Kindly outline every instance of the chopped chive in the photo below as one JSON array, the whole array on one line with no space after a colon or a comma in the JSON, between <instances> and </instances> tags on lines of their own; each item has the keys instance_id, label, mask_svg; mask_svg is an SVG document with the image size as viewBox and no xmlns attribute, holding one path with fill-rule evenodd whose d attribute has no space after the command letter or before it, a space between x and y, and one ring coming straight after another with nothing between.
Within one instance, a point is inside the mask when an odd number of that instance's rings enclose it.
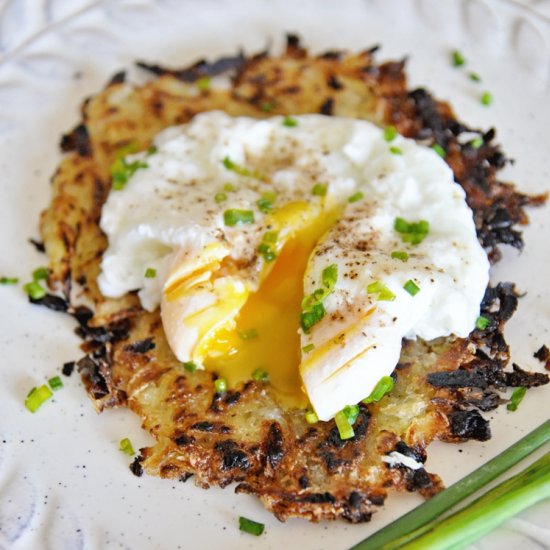
<instances>
[{"instance_id":1,"label":"chopped chive","mask_svg":"<svg viewBox=\"0 0 550 550\"><path fill-rule=\"evenodd\" d=\"M227 156L225 156L222 162L225 168L239 175L263 180L266 178L256 170L251 170L239 165L234 162Z\"/></svg>"},{"instance_id":2,"label":"chopped chive","mask_svg":"<svg viewBox=\"0 0 550 550\"><path fill-rule=\"evenodd\" d=\"M19 279L15 277L1 277L0 280L0 284L5 285L14 285L18 283L19 281Z\"/></svg>"},{"instance_id":3,"label":"chopped chive","mask_svg":"<svg viewBox=\"0 0 550 550\"><path fill-rule=\"evenodd\" d=\"M262 238L262 242L273 244L277 242L278 238L278 232L274 231L268 231L266 232L265 232Z\"/></svg>"},{"instance_id":4,"label":"chopped chive","mask_svg":"<svg viewBox=\"0 0 550 550\"><path fill-rule=\"evenodd\" d=\"M264 213L270 212L273 208L273 204L276 199L276 193L272 191L263 194L259 200L257 201L257 205L260 210Z\"/></svg>"},{"instance_id":5,"label":"chopped chive","mask_svg":"<svg viewBox=\"0 0 550 550\"><path fill-rule=\"evenodd\" d=\"M115 154L116 158L121 158L128 155L136 153L139 151L140 147L139 143L136 141L131 141L117 149Z\"/></svg>"},{"instance_id":6,"label":"chopped chive","mask_svg":"<svg viewBox=\"0 0 550 550\"><path fill-rule=\"evenodd\" d=\"M196 85L200 92L201 91L207 91L210 87L211 82L211 78L208 76L203 76L196 81Z\"/></svg>"},{"instance_id":7,"label":"chopped chive","mask_svg":"<svg viewBox=\"0 0 550 550\"><path fill-rule=\"evenodd\" d=\"M112 182L112 188L115 190L122 190L131 178L138 170L148 168L148 164L140 160L136 160L131 162L127 162L124 156L117 156L116 160L113 163L110 170Z\"/></svg>"},{"instance_id":8,"label":"chopped chive","mask_svg":"<svg viewBox=\"0 0 550 550\"><path fill-rule=\"evenodd\" d=\"M275 108L275 104L272 102L271 102L265 101L267 102L263 102L261 106L261 110L264 112L271 112Z\"/></svg>"},{"instance_id":9,"label":"chopped chive","mask_svg":"<svg viewBox=\"0 0 550 550\"><path fill-rule=\"evenodd\" d=\"M411 231L411 224L410 224L405 220L403 218L397 217L394 222L394 229L400 233L410 233Z\"/></svg>"},{"instance_id":10,"label":"chopped chive","mask_svg":"<svg viewBox=\"0 0 550 550\"><path fill-rule=\"evenodd\" d=\"M391 254L391 258L396 259L398 259L404 262L408 261L409 256L407 252L401 251L393 251Z\"/></svg>"},{"instance_id":11,"label":"chopped chive","mask_svg":"<svg viewBox=\"0 0 550 550\"><path fill-rule=\"evenodd\" d=\"M470 80L477 83L481 82L481 78L479 74L474 72L470 72L468 76L469 76Z\"/></svg>"},{"instance_id":12,"label":"chopped chive","mask_svg":"<svg viewBox=\"0 0 550 550\"><path fill-rule=\"evenodd\" d=\"M261 536L263 533L265 528L264 524L257 522L241 516L239 519L239 529L242 531L255 536Z\"/></svg>"},{"instance_id":13,"label":"chopped chive","mask_svg":"<svg viewBox=\"0 0 550 550\"><path fill-rule=\"evenodd\" d=\"M219 204L227 200L227 194L224 192L219 192L215 195L214 199L217 204Z\"/></svg>"},{"instance_id":14,"label":"chopped chive","mask_svg":"<svg viewBox=\"0 0 550 550\"><path fill-rule=\"evenodd\" d=\"M302 300L301 306L303 311L308 311L314 306L322 302L328 294L325 289L316 289L311 295L305 296Z\"/></svg>"},{"instance_id":15,"label":"chopped chive","mask_svg":"<svg viewBox=\"0 0 550 550\"><path fill-rule=\"evenodd\" d=\"M263 257L266 262L272 262L277 256L276 252L271 245L276 243L278 238L278 232L274 231L267 231L262 238L262 243L258 246L258 250Z\"/></svg>"},{"instance_id":16,"label":"chopped chive","mask_svg":"<svg viewBox=\"0 0 550 550\"><path fill-rule=\"evenodd\" d=\"M51 390L48 386L44 384L42 386L33 388L29 393L25 401L25 407L32 413L36 412L41 406L44 402L51 398L53 394Z\"/></svg>"},{"instance_id":17,"label":"chopped chive","mask_svg":"<svg viewBox=\"0 0 550 550\"><path fill-rule=\"evenodd\" d=\"M440 157L445 158L446 156L446 152L444 148L438 144L437 143L433 145L432 144L432 148Z\"/></svg>"},{"instance_id":18,"label":"chopped chive","mask_svg":"<svg viewBox=\"0 0 550 550\"><path fill-rule=\"evenodd\" d=\"M36 281L48 279L49 271L46 267L39 267L33 271L32 276L33 280Z\"/></svg>"},{"instance_id":19,"label":"chopped chive","mask_svg":"<svg viewBox=\"0 0 550 550\"><path fill-rule=\"evenodd\" d=\"M313 326L323 319L326 313L325 309L322 303L317 303L312 306L308 311L304 311L301 313L300 320L301 327L306 334Z\"/></svg>"},{"instance_id":20,"label":"chopped chive","mask_svg":"<svg viewBox=\"0 0 550 550\"><path fill-rule=\"evenodd\" d=\"M33 281L23 285L23 289L28 296L33 300L40 300L46 296L46 291L37 281Z\"/></svg>"},{"instance_id":21,"label":"chopped chive","mask_svg":"<svg viewBox=\"0 0 550 550\"><path fill-rule=\"evenodd\" d=\"M360 191L357 192L348 197L348 202L351 203L357 202L364 198L364 194Z\"/></svg>"},{"instance_id":22,"label":"chopped chive","mask_svg":"<svg viewBox=\"0 0 550 550\"><path fill-rule=\"evenodd\" d=\"M48 380L48 383L51 389L55 391L60 389L64 387L63 383L60 377L58 376L54 376Z\"/></svg>"},{"instance_id":23,"label":"chopped chive","mask_svg":"<svg viewBox=\"0 0 550 550\"><path fill-rule=\"evenodd\" d=\"M277 192L272 190L273 191L267 191L262 194L262 198L263 198L273 203L276 201L277 197Z\"/></svg>"},{"instance_id":24,"label":"chopped chive","mask_svg":"<svg viewBox=\"0 0 550 550\"><path fill-rule=\"evenodd\" d=\"M402 149L398 147L394 146L391 146L389 149L392 154L397 155L402 155L403 153Z\"/></svg>"},{"instance_id":25,"label":"chopped chive","mask_svg":"<svg viewBox=\"0 0 550 550\"><path fill-rule=\"evenodd\" d=\"M277 253L268 245L264 243L261 243L258 247L258 251L262 256L263 258L266 263L270 263L274 261L277 257Z\"/></svg>"},{"instance_id":26,"label":"chopped chive","mask_svg":"<svg viewBox=\"0 0 550 550\"><path fill-rule=\"evenodd\" d=\"M397 130L394 125L389 125L384 128L384 139L388 142L390 142L394 140L398 134Z\"/></svg>"},{"instance_id":27,"label":"chopped chive","mask_svg":"<svg viewBox=\"0 0 550 550\"><path fill-rule=\"evenodd\" d=\"M487 91L484 91L480 98L480 101L482 105L487 106L491 105L493 101L493 98L491 93Z\"/></svg>"},{"instance_id":28,"label":"chopped chive","mask_svg":"<svg viewBox=\"0 0 550 550\"><path fill-rule=\"evenodd\" d=\"M338 276L338 269L336 264L332 264L322 270L322 282L325 287L331 291L336 284Z\"/></svg>"},{"instance_id":29,"label":"chopped chive","mask_svg":"<svg viewBox=\"0 0 550 550\"><path fill-rule=\"evenodd\" d=\"M312 351L315 347L313 343L311 343L307 345L302 347L302 352L304 353L308 353Z\"/></svg>"},{"instance_id":30,"label":"chopped chive","mask_svg":"<svg viewBox=\"0 0 550 550\"><path fill-rule=\"evenodd\" d=\"M380 301L394 301L396 297L396 295L388 289L387 289L378 293L377 300Z\"/></svg>"},{"instance_id":31,"label":"chopped chive","mask_svg":"<svg viewBox=\"0 0 550 550\"><path fill-rule=\"evenodd\" d=\"M334 419L339 432L340 437L342 440L346 440L352 438L355 434L352 426L349 422L348 418L343 411L339 411L335 416Z\"/></svg>"},{"instance_id":32,"label":"chopped chive","mask_svg":"<svg viewBox=\"0 0 550 550\"><path fill-rule=\"evenodd\" d=\"M427 233L429 230L429 222L425 220L421 220L418 222L414 223L411 225L413 234L414 233Z\"/></svg>"},{"instance_id":33,"label":"chopped chive","mask_svg":"<svg viewBox=\"0 0 550 550\"><path fill-rule=\"evenodd\" d=\"M238 167L228 156L224 157L224 158L222 162L224 166L226 169L236 171L236 170Z\"/></svg>"},{"instance_id":34,"label":"chopped chive","mask_svg":"<svg viewBox=\"0 0 550 550\"><path fill-rule=\"evenodd\" d=\"M115 159L114 164L118 161L122 161L122 158L128 155L136 153L139 151L139 145L136 141L132 141L122 146L117 149L114 156Z\"/></svg>"},{"instance_id":35,"label":"chopped chive","mask_svg":"<svg viewBox=\"0 0 550 550\"><path fill-rule=\"evenodd\" d=\"M214 382L215 389L217 393L225 393L227 390L227 384L226 380L222 378L217 378Z\"/></svg>"},{"instance_id":36,"label":"chopped chive","mask_svg":"<svg viewBox=\"0 0 550 550\"><path fill-rule=\"evenodd\" d=\"M374 281L376 282L370 283L367 287L367 294L377 294L377 301L391 301L395 300L396 296L389 288L379 281Z\"/></svg>"},{"instance_id":37,"label":"chopped chive","mask_svg":"<svg viewBox=\"0 0 550 550\"><path fill-rule=\"evenodd\" d=\"M319 419L315 412L311 411L306 411L305 415L305 419L308 424L314 424L318 422L320 420Z\"/></svg>"},{"instance_id":38,"label":"chopped chive","mask_svg":"<svg viewBox=\"0 0 550 550\"><path fill-rule=\"evenodd\" d=\"M423 234L412 233L410 234L406 234L401 237L403 242L413 244L411 245L416 245L420 243L424 239L425 235Z\"/></svg>"},{"instance_id":39,"label":"chopped chive","mask_svg":"<svg viewBox=\"0 0 550 550\"><path fill-rule=\"evenodd\" d=\"M154 268L147 268L145 272L145 278L155 278L157 274L157 270Z\"/></svg>"},{"instance_id":40,"label":"chopped chive","mask_svg":"<svg viewBox=\"0 0 550 550\"><path fill-rule=\"evenodd\" d=\"M273 209L273 206L272 202L264 198L262 198L257 201L257 205L260 211L264 213L268 213L269 212Z\"/></svg>"},{"instance_id":41,"label":"chopped chive","mask_svg":"<svg viewBox=\"0 0 550 550\"><path fill-rule=\"evenodd\" d=\"M459 50L455 50L451 52L452 61L452 65L455 67L459 67L463 66L466 62L466 60Z\"/></svg>"},{"instance_id":42,"label":"chopped chive","mask_svg":"<svg viewBox=\"0 0 550 550\"><path fill-rule=\"evenodd\" d=\"M355 546L351 550L377 550L382 548L389 550L408 547L407 544L428 531L433 527L433 521L445 515L446 512L507 471L523 459L548 442L550 435L550 420L548 420L519 441L470 474L428 500L418 507L383 528L367 539ZM493 515L492 505L493 495L490 491L485 499L486 513ZM483 512L483 507L472 508L468 506L462 509L466 512L470 511L474 517L479 512ZM464 542L463 523L459 523L458 541ZM441 547L449 548L457 546L449 541L445 543L438 541ZM516 514L507 504L508 513ZM432 548L427 545L423 548Z\"/></svg>"},{"instance_id":43,"label":"chopped chive","mask_svg":"<svg viewBox=\"0 0 550 550\"><path fill-rule=\"evenodd\" d=\"M359 406L357 405L347 405L342 411L351 426L355 423L359 414Z\"/></svg>"},{"instance_id":44,"label":"chopped chive","mask_svg":"<svg viewBox=\"0 0 550 550\"><path fill-rule=\"evenodd\" d=\"M516 411L520 403L523 399L526 393L526 387L516 387L513 391L511 396L510 401L507 406L507 410L512 411Z\"/></svg>"},{"instance_id":45,"label":"chopped chive","mask_svg":"<svg viewBox=\"0 0 550 550\"><path fill-rule=\"evenodd\" d=\"M486 317L481 315L476 320L475 325L477 329L481 330L485 330L488 326L490 324L490 320Z\"/></svg>"},{"instance_id":46,"label":"chopped chive","mask_svg":"<svg viewBox=\"0 0 550 550\"><path fill-rule=\"evenodd\" d=\"M148 168L149 166L147 163L137 160L126 165L127 169L127 177L126 182L129 178L134 175L137 170L144 169Z\"/></svg>"},{"instance_id":47,"label":"chopped chive","mask_svg":"<svg viewBox=\"0 0 550 550\"><path fill-rule=\"evenodd\" d=\"M285 116L282 122L282 125L289 128L295 127L298 125L298 121L296 119L289 116Z\"/></svg>"},{"instance_id":48,"label":"chopped chive","mask_svg":"<svg viewBox=\"0 0 550 550\"><path fill-rule=\"evenodd\" d=\"M183 363L184 368L189 372L193 373L194 372L197 370L197 364L191 361L189 361Z\"/></svg>"},{"instance_id":49,"label":"chopped chive","mask_svg":"<svg viewBox=\"0 0 550 550\"><path fill-rule=\"evenodd\" d=\"M403 286L404 289L413 297L420 292L420 288L413 280L409 279Z\"/></svg>"},{"instance_id":50,"label":"chopped chive","mask_svg":"<svg viewBox=\"0 0 550 550\"><path fill-rule=\"evenodd\" d=\"M253 328L245 330L243 330L238 332L239 337L244 340L248 340L257 338L259 335L257 329Z\"/></svg>"},{"instance_id":51,"label":"chopped chive","mask_svg":"<svg viewBox=\"0 0 550 550\"><path fill-rule=\"evenodd\" d=\"M120 441L119 446L119 450L125 454L129 456L134 456L135 454L132 444L129 438L125 438Z\"/></svg>"},{"instance_id":52,"label":"chopped chive","mask_svg":"<svg viewBox=\"0 0 550 550\"><path fill-rule=\"evenodd\" d=\"M313 186L312 190L312 194L315 196L325 196L327 192L328 186L327 184L318 183Z\"/></svg>"},{"instance_id":53,"label":"chopped chive","mask_svg":"<svg viewBox=\"0 0 550 550\"><path fill-rule=\"evenodd\" d=\"M147 153L147 155L150 156L155 154L158 152L158 148L156 145L152 145L148 148Z\"/></svg>"},{"instance_id":54,"label":"chopped chive","mask_svg":"<svg viewBox=\"0 0 550 550\"><path fill-rule=\"evenodd\" d=\"M421 220L418 222L408 222L402 218L396 217L394 224L394 228L401 236L402 241L415 245L421 243L428 234L429 232L429 222L425 220Z\"/></svg>"},{"instance_id":55,"label":"chopped chive","mask_svg":"<svg viewBox=\"0 0 550 550\"><path fill-rule=\"evenodd\" d=\"M302 302L302 311L300 319L300 323L303 331L307 333L309 329L321 320L325 316L326 312L322 301L334 290L338 275L337 264L332 264L324 269L322 273L322 283L324 288L316 289L310 296L305 296Z\"/></svg>"},{"instance_id":56,"label":"chopped chive","mask_svg":"<svg viewBox=\"0 0 550 550\"><path fill-rule=\"evenodd\" d=\"M232 192L236 191L236 187L232 183L226 182L223 186L223 190L227 192Z\"/></svg>"},{"instance_id":57,"label":"chopped chive","mask_svg":"<svg viewBox=\"0 0 550 550\"><path fill-rule=\"evenodd\" d=\"M472 140L469 144L473 149L479 149L482 145L483 147L484 142L483 138L480 136L478 136Z\"/></svg>"},{"instance_id":58,"label":"chopped chive","mask_svg":"<svg viewBox=\"0 0 550 550\"><path fill-rule=\"evenodd\" d=\"M268 382L269 378L269 374L264 370L260 368L256 368L252 374L252 378L257 381L266 382Z\"/></svg>"},{"instance_id":59,"label":"chopped chive","mask_svg":"<svg viewBox=\"0 0 550 550\"><path fill-rule=\"evenodd\" d=\"M379 381L368 397L363 400L363 403L368 404L379 401L384 395L388 393L393 389L394 385L394 379L390 376L383 376Z\"/></svg>"},{"instance_id":60,"label":"chopped chive","mask_svg":"<svg viewBox=\"0 0 550 550\"><path fill-rule=\"evenodd\" d=\"M251 210L230 209L224 212L224 224L227 226L235 226L246 225L254 223L254 212Z\"/></svg>"},{"instance_id":61,"label":"chopped chive","mask_svg":"<svg viewBox=\"0 0 550 550\"><path fill-rule=\"evenodd\" d=\"M321 288L315 290L312 294L304 297L302 301L301 306L303 310L309 310L315 305L322 302L326 296L328 296L329 292L327 289Z\"/></svg>"},{"instance_id":62,"label":"chopped chive","mask_svg":"<svg viewBox=\"0 0 550 550\"><path fill-rule=\"evenodd\" d=\"M128 177L123 172L119 171L120 172L113 173L112 176L112 189L115 190L122 190L125 186L128 180Z\"/></svg>"}]
</instances>

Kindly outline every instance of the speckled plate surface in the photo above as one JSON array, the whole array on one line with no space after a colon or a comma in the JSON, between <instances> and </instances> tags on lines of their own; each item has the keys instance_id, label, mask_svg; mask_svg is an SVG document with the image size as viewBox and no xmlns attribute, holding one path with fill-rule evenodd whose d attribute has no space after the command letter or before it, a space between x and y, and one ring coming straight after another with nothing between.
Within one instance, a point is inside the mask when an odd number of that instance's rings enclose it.
<instances>
[{"instance_id":1,"label":"speckled plate surface","mask_svg":"<svg viewBox=\"0 0 550 550\"><path fill-rule=\"evenodd\" d=\"M117 69L129 67L136 58L180 66L204 56L212 58L244 48L247 52L280 47L284 31L298 32L313 51L335 48L359 49L382 43L381 60L408 55L411 85L426 85L441 98L450 100L463 120L480 127L496 126L504 150L517 161L504 174L524 191L537 193L550 189L548 130L550 126L550 26L548 1L533 2L543 15L507 0L362 0L317 1L111 0L0 0L0 276L16 276L24 283L44 260L27 241L37 235L37 217L49 200L48 180L60 158L57 146L61 133L77 123L80 101L100 88ZM129 458L117 450L120 438L130 437L137 448L151 443L129 411L94 412L76 375L64 379L65 386L33 416L23 406L28 389L59 373L62 363L79 357L72 319L28 304L20 286L0 286L0 344L2 351L0 380L0 548L28 549L119 548L267 548L334 549L350 547L421 501L416 495L392 495L370 524L355 526L338 523L314 525L296 519L281 525L252 497L234 495L231 488L206 490L149 477L135 478L128 469ZM550 344L549 254L550 226L549 208L531 212L532 224L525 230L526 250L520 255L509 249L493 274L493 280L514 280L526 295L508 329L515 362L531 369L541 368L531 354L544 343ZM530 391L516 413L492 412L494 440L460 446L434 444L427 465L449 484L482 464L549 417L550 386ZM550 502L545 502L513 519L474 546L480 549L550 547ZM239 532L236 521L241 514L266 524L266 533L258 539ZM449 62L449 51L460 48L469 62L465 70L453 69ZM478 100L484 89L494 94L494 104L485 108ZM467 77L468 70L479 72L484 82L476 84Z\"/></svg>"}]
</instances>

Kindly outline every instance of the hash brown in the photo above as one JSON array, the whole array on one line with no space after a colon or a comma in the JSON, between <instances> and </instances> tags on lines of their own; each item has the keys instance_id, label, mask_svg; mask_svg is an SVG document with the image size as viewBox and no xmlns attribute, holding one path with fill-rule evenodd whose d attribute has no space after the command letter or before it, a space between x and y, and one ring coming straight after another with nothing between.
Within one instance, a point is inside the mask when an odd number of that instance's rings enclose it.
<instances>
[{"instance_id":1,"label":"hash brown","mask_svg":"<svg viewBox=\"0 0 550 550\"><path fill-rule=\"evenodd\" d=\"M475 131L458 122L450 107L422 89L408 91L403 62L375 63L375 48L356 54L333 51L311 57L295 36L289 36L286 51L276 58L265 52L249 57L242 54L210 63L202 61L179 71L140 62L153 78L141 87L128 84L123 73L117 74L102 92L82 104L82 123L62 139L62 149L67 153L53 179L53 199L41 220L42 237L50 260L50 286L63 296L46 295L39 303L75 315L86 355L77 363L96 408L127 406L140 416L144 427L156 438L156 445L143 449L131 468L137 474L146 473L184 480L192 475L200 486L237 484L237 491L255 494L281 521L297 515L314 521L342 518L351 522L367 521L391 489L417 491L427 497L443 488L438 475L383 462L381 457L395 450L424 463L427 445L435 439L450 441L483 440L490 438L490 427L479 411L491 410L503 402L502 393L508 386L531 386L548 383L548 375L526 373L516 366L508 373L509 350L501 331L518 304L514 285L506 283L488 289L481 310L491 322L485 331L475 330L468 339L448 338L430 342L404 342L393 391L376 404L361 405L354 438L342 442L333 421L308 425L302 411L282 408L267 383L252 381L221 395L215 392L213 373L187 371L172 355L164 336L159 312L145 313L133 292L117 300L102 297L96 283L102 253L108 244L99 227L102 206L110 189L110 168L120 149L132 144L139 150L148 148L154 135L168 126L188 122L196 113L219 108L230 114L260 117L282 114L315 113L363 118L382 126L393 124L402 135L445 148L447 161L465 190L474 214L478 236L493 263L500 258L500 245L524 246L517 225L527 223L524 206L542 204L544 197L529 197L497 179L497 172L508 161L494 143L495 131ZM198 88L197 80L221 75L231 78L229 88ZM472 131L483 139L480 148L461 138Z\"/></svg>"}]
</instances>

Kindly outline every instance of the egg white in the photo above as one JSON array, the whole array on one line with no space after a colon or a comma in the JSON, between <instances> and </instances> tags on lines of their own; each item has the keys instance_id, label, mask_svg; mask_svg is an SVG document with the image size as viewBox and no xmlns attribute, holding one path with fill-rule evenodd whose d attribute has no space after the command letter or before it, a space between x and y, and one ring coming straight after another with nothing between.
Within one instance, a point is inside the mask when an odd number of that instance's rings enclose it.
<instances>
[{"instance_id":1,"label":"egg white","mask_svg":"<svg viewBox=\"0 0 550 550\"><path fill-rule=\"evenodd\" d=\"M312 241L304 262L303 296L308 296L322 285L323 269L336 265L337 279L323 302L325 316L307 331L300 329L298 316L288 320L300 334L301 358L293 368L299 370L308 397L321 421L329 419L341 409L368 396L380 378L391 373L398 361L402 338L434 338L451 334L466 336L474 326L488 280L489 262L477 239L471 210L448 165L433 151L399 135L388 144L381 129L365 121L317 115L294 116L295 126L289 126L281 116L265 120L231 117L218 111L197 115L190 124L163 131L155 141L159 151L146 159L148 167L137 171L122 190L112 191L103 210L101 225L109 240L98 283L103 294L112 298L137 289L144 308L152 310L160 304L167 341L180 361L193 361L201 368L211 354L233 353L235 346L226 348L215 343L238 326L240 311L265 282L290 243ZM404 244L393 223L398 216L410 221L428 220L431 229L421 244ZM227 210L252 211L253 223L229 226L223 220ZM378 280L395 294L394 301L381 301L366 288ZM270 262L258 251L267 235L277 233L277 239L268 244L278 257ZM261 209L257 201L272 191L276 193L271 210ZM413 297L402 287L411 279L421 290ZM391 257L393 251L407 251L407 262ZM146 268L156 269L157 277L145 278ZM326 193L313 193L320 183ZM223 159L229 159L234 169L229 169Z\"/></svg>"}]
</instances>

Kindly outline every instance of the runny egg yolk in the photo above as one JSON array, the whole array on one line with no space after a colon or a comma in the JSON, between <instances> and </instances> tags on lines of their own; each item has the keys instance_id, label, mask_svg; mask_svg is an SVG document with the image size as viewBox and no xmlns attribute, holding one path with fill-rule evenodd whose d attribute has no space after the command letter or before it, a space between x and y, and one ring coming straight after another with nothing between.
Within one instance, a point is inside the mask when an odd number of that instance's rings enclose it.
<instances>
[{"instance_id":1,"label":"runny egg yolk","mask_svg":"<svg viewBox=\"0 0 550 550\"><path fill-rule=\"evenodd\" d=\"M268 375L270 384L283 402L289 406L303 408L309 403L302 385L299 368L301 352L298 329L303 295L303 279L309 257L316 243L335 219L330 216L320 216L302 228L286 242L277 257L271 270L261 284L257 292L252 293L236 318L236 325L230 329L224 328L218 331L205 343L208 349L204 364L205 368L216 373L227 380L229 387L250 379L255 370L265 371Z\"/></svg>"}]
</instances>

